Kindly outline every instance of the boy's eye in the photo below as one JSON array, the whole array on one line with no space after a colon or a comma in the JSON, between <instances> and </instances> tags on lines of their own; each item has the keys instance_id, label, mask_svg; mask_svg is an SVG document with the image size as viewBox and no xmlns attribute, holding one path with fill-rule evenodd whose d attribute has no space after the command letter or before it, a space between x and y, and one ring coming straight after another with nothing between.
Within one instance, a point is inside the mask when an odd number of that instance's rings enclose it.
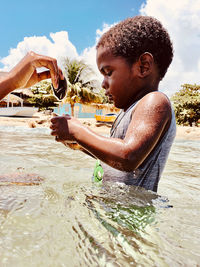
<instances>
[{"instance_id":1,"label":"boy's eye","mask_svg":"<svg viewBox=\"0 0 200 267\"><path fill-rule=\"evenodd\" d=\"M111 76L112 75L112 71L110 71L106 72L107 77L108 76Z\"/></svg>"}]
</instances>

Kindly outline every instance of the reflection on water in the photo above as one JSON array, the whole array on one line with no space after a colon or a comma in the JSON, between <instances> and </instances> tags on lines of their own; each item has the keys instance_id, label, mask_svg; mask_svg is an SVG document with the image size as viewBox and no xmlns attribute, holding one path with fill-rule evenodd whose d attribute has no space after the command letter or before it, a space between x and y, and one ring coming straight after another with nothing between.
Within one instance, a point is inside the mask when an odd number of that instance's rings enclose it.
<instances>
[{"instance_id":1,"label":"reflection on water","mask_svg":"<svg viewBox=\"0 0 200 267\"><path fill-rule=\"evenodd\" d=\"M144 190L120 184L107 184L102 187L97 187L91 183L91 175L95 161L86 155L68 149L60 144L55 143L48 130L43 129L7 128L1 127L0 132L0 164L1 168L0 179L0 266L157 266L197 266L200 261L200 250L199 231L200 227L199 190L200 166L199 162L200 142L194 141L176 141L171 152L164 174L160 183L158 195ZM5 183L9 178L18 181L22 178L22 183ZM40 183L30 186L32 179L40 179Z\"/></svg>"}]
</instances>

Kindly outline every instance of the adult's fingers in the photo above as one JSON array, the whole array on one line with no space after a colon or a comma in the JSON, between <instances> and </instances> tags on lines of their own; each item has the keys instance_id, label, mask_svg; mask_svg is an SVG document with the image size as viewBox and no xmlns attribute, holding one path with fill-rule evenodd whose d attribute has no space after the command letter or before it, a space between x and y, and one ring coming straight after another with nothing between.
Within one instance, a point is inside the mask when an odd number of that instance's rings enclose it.
<instances>
[{"instance_id":1,"label":"adult's fingers","mask_svg":"<svg viewBox=\"0 0 200 267\"><path fill-rule=\"evenodd\" d=\"M46 70L48 71L45 71L37 73L37 76L38 82L42 80L52 78L52 74L50 70ZM58 79L64 80L64 76L62 71L58 66L58 71L59 75ZM56 66L54 62L54 67L57 66L57 64ZM53 83L53 80L52 81Z\"/></svg>"},{"instance_id":2,"label":"adult's fingers","mask_svg":"<svg viewBox=\"0 0 200 267\"><path fill-rule=\"evenodd\" d=\"M51 78L51 75L49 70L47 71L37 73L37 76L38 82L44 80L44 79L48 79Z\"/></svg>"},{"instance_id":3,"label":"adult's fingers","mask_svg":"<svg viewBox=\"0 0 200 267\"><path fill-rule=\"evenodd\" d=\"M54 67L54 69L56 73L55 75L54 72L52 72L51 68L50 70L51 76L52 78L52 82L54 86L55 84L54 88L57 89L59 85L59 78L60 80L59 73L60 75L59 69L57 63L57 61L55 60L53 61ZM53 76L56 75L56 77Z\"/></svg>"},{"instance_id":4,"label":"adult's fingers","mask_svg":"<svg viewBox=\"0 0 200 267\"><path fill-rule=\"evenodd\" d=\"M37 72L35 69L31 75L28 80L24 81L27 82L21 87L24 88L28 88L37 83L38 81L38 77Z\"/></svg>"},{"instance_id":5,"label":"adult's fingers","mask_svg":"<svg viewBox=\"0 0 200 267\"><path fill-rule=\"evenodd\" d=\"M51 78L51 75L49 70L47 71L42 72L38 73L37 72L35 69L31 76L27 82L23 87L24 88L28 88L37 83L43 80Z\"/></svg>"},{"instance_id":6,"label":"adult's fingers","mask_svg":"<svg viewBox=\"0 0 200 267\"><path fill-rule=\"evenodd\" d=\"M57 60L53 58L37 54L32 52L33 58L34 56L33 64L35 68L42 67L47 67L45 68L49 69L52 81L54 88L58 88L59 82L59 69L57 64Z\"/></svg>"},{"instance_id":7,"label":"adult's fingers","mask_svg":"<svg viewBox=\"0 0 200 267\"><path fill-rule=\"evenodd\" d=\"M61 80L65 80L63 79L65 78L61 69L59 67L59 75Z\"/></svg>"}]
</instances>

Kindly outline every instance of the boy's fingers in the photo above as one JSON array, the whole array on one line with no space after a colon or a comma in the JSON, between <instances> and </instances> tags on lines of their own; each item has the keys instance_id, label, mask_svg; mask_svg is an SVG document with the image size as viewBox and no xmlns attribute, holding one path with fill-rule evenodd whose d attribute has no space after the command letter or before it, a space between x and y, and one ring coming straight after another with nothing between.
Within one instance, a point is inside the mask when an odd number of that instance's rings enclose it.
<instances>
[{"instance_id":1,"label":"boy's fingers","mask_svg":"<svg viewBox=\"0 0 200 267\"><path fill-rule=\"evenodd\" d=\"M52 117L51 120L54 119L54 118L59 116L59 114L53 112L51 116ZM55 120L56 120L56 119L55 118Z\"/></svg>"},{"instance_id":2,"label":"boy's fingers","mask_svg":"<svg viewBox=\"0 0 200 267\"><path fill-rule=\"evenodd\" d=\"M53 123L57 123L55 122L59 119L57 117L59 116L54 116L53 119L52 117L50 121Z\"/></svg>"},{"instance_id":3,"label":"boy's fingers","mask_svg":"<svg viewBox=\"0 0 200 267\"><path fill-rule=\"evenodd\" d=\"M55 141L59 142L63 142L62 138L61 140L57 135L55 138Z\"/></svg>"},{"instance_id":4,"label":"boy's fingers","mask_svg":"<svg viewBox=\"0 0 200 267\"><path fill-rule=\"evenodd\" d=\"M50 124L49 128L53 130L55 130L57 127L57 125L55 124Z\"/></svg>"},{"instance_id":5,"label":"boy's fingers","mask_svg":"<svg viewBox=\"0 0 200 267\"><path fill-rule=\"evenodd\" d=\"M63 117L68 120L69 119L71 119L71 116L67 114L64 114L61 116L55 113L52 114L55 115L51 118L51 122L54 123L57 121L58 121L58 117L63 118Z\"/></svg>"},{"instance_id":6,"label":"boy's fingers","mask_svg":"<svg viewBox=\"0 0 200 267\"><path fill-rule=\"evenodd\" d=\"M57 130L52 130L51 133L52 136L57 136L58 135Z\"/></svg>"}]
</instances>

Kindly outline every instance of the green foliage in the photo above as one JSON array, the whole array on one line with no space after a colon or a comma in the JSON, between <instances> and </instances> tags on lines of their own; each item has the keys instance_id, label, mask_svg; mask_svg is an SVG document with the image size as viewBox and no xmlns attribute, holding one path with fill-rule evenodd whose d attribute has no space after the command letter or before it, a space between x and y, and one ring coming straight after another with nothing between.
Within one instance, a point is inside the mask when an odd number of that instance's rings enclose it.
<instances>
[{"instance_id":1,"label":"green foliage","mask_svg":"<svg viewBox=\"0 0 200 267\"><path fill-rule=\"evenodd\" d=\"M81 77L84 71L85 72L92 72L92 69L82 61L79 61L75 59L71 60L69 58L65 58L63 61L64 70L70 84L76 84L77 82L81 82L79 83L84 84L84 82L82 78Z\"/></svg>"},{"instance_id":2,"label":"green foliage","mask_svg":"<svg viewBox=\"0 0 200 267\"><path fill-rule=\"evenodd\" d=\"M65 72L65 76L67 77L68 87L67 94L63 102L67 102L71 104L72 116L74 113L74 104L77 103L87 104L94 103L103 103L105 98L105 93L103 97L103 93L100 90L101 87L98 81L94 79L95 75L95 74L91 67L86 64L82 61L75 60L71 60L67 58L66 57L63 61L63 65Z\"/></svg>"},{"instance_id":3,"label":"green foliage","mask_svg":"<svg viewBox=\"0 0 200 267\"><path fill-rule=\"evenodd\" d=\"M103 101L103 100L100 94L94 92L94 91L87 87L83 87L81 83L79 82L78 82L74 84L73 85L68 83L68 89L66 99L65 97L66 102L75 103L80 103L84 104L91 103L102 103Z\"/></svg>"},{"instance_id":4,"label":"green foliage","mask_svg":"<svg viewBox=\"0 0 200 267\"><path fill-rule=\"evenodd\" d=\"M39 93L41 94L36 94L28 100L30 104L31 103L34 106L39 108L39 110L47 109L51 107L56 106L56 103L54 103L58 100L52 95L46 95Z\"/></svg>"},{"instance_id":5,"label":"green foliage","mask_svg":"<svg viewBox=\"0 0 200 267\"><path fill-rule=\"evenodd\" d=\"M113 104L113 101L109 99L110 98L106 96L105 93L105 89L101 88L99 92L100 95L102 99L102 104Z\"/></svg>"},{"instance_id":6,"label":"green foliage","mask_svg":"<svg viewBox=\"0 0 200 267\"><path fill-rule=\"evenodd\" d=\"M75 60L71 60L66 57L63 61L63 67L65 75L67 78L67 86L68 84L67 94L63 100L64 103L70 103L72 111L72 116L74 113L74 103L80 103L84 104L97 103L101 104L104 103L108 103L108 99L105 95L105 90L101 88L100 83L94 79L95 74L91 67L86 64L82 61ZM57 105L57 99L54 97L51 85L51 80L49 79L40 82L30 88L35 96L28 99L28 101L32 104L40 109L47 109Z\"/></svg>"},{"instance_id":7,"label":"green foliage","mask_svg":"<svg viewBox=\"0 0 200 267\"><path fill-rule=\"evenodd\" d=\"M28 102L32 104L34 106L39 108L39 110L47 109L54 106L57 106L57 101L56 97L52 94L51 81L49 80L44 80L31 87L31 91L33 92L34 96L28 99Z\"/></svg>"},{"instance_id":8,"label":"green foliage","mask_svg":"<svg viewBox=\"0 0 200 267\"><path fill-rule=\"evenodd\" d=\"M188 125L192 126L192 124L198 125L198 124L200 120L200 85L198 85L194 84L194 85L189 84L185 84L181 86L182 88L179 92L175 93L171 98L174 108L176 119L177 124L186 126Z\"/></svg>"},{"instance_id":9,"label":"green foliage","mask_svg":"<svg viewBox=\"0 0 200 267\"><path fill-rule=\"evenodd\" d=\"M51 83L50 79L46 80L44 80L38 83L31 87L31 92L32 90L33 94L41 94L39 93L46 94L52 94Z\"/></svg>"}]
</instances>

